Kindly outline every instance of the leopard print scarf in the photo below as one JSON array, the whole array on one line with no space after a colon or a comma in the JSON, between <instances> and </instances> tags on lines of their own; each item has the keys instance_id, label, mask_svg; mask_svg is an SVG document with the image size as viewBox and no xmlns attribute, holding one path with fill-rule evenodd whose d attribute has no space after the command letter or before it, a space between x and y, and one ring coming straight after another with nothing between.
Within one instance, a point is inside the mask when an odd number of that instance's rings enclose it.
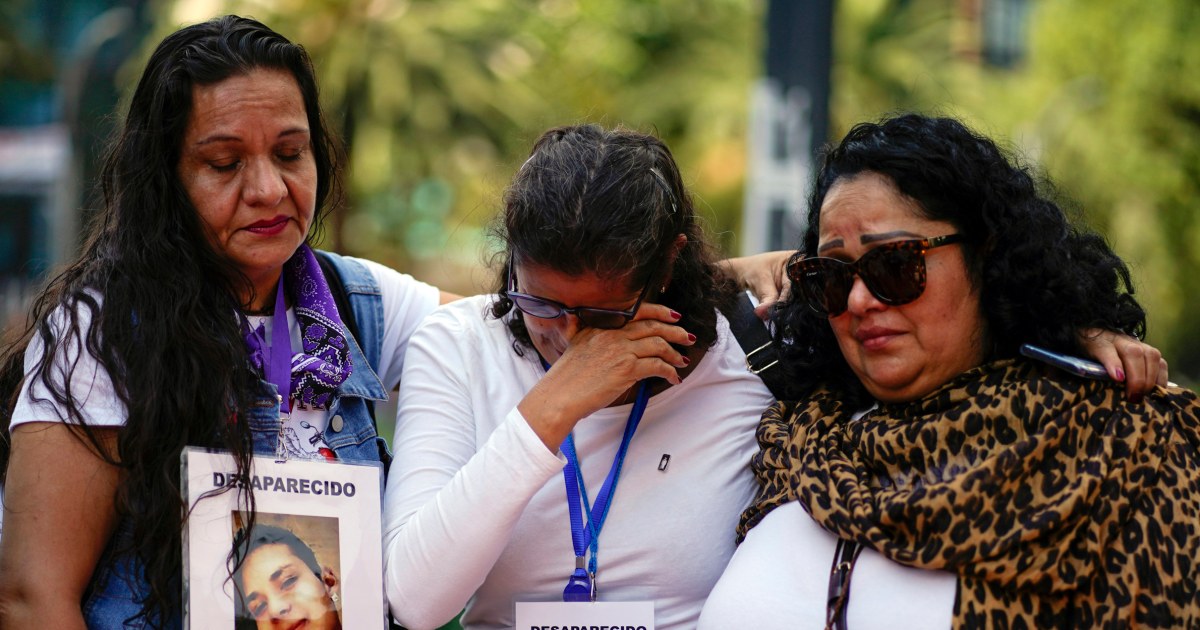
<instances>
[{"instance_id":1,"label":"leopard print scarf","mask_svg":"<svg viewBox=\"0 0 1200 630\"><path fill-rule=\"evenodd\" d=\"M1043 628L1082 627L1200 627L1200 403L1191 391L1159 388L1139 404L1127 403L1121 386L1078 379L1032 362L1005 360L970 370L917 402L881 405L860 419L825 391L802 403L778 403L765 413L757 433L762 449L751 463L761 484L759 495L738 524L739 539L774 507L796 499L823 528L843 538L855 540L904 565L956 572L959 586L954 611L955 627Z\"/></svg>"}]
</instances>

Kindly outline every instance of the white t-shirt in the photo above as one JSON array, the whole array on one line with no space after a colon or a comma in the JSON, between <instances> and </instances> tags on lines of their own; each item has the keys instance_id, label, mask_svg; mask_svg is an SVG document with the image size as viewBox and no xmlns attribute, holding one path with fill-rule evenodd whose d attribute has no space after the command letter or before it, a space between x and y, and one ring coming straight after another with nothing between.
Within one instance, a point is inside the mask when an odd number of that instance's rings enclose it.
<instances>
[{"instance_id":1,"label":"white t-shirt","mask_svg":"<svg viewBox=\"0 0 1200 630\"><path fill-rule=\"evenodd\" d=\"M558 601L575 564L562 471L566 460L546 448L515 407L544 374L534 350L518 357L505 324L484 314L493 297L478 296L438 308L414 334L405 363L394 444L396 457L388 478L384 509L385 581L391 609L400 623L415 630L438 627L466 607L462 623L470 629L512 627L515 600ZM747 371L741 349L721 317L716 342L684 382L652 397L630 446L608 516L599 539L598 592L601 601L654 600L657 628L694 628L703 602L734 550L734 526L756 488L748 460L756 450L755 431L760 415L773 399L759 378ZM632 405L603 409L582 420L573 431L589 496L594 497L616 453Z\"/></svg>"},{"instance_id":2,"label":"white t-shirt","mask_svg":"<svg viewBox=\"0 0 1200 630\"><path fill-rule=\"evenodd\" d=\"M830 578L837 537L821 528L797 502L790 502L774 509L749 531L705 604L698 626L700 630L723 630L731 628L753 628L762 630L824 627ZM846 627L856 630L878 628L888 630L950 628L958 580L953 573L912 568L897 563L866 547L858 557L852 575Z\"/></svg>"},{"instance_id":3,"label":"white t-shirt","mask_svg":"<svg viewBox=\"0 0 1200 630\"><path fill-rule=\"evenodd\" d=\"M369 269L380 286L384 316L384 333L378 375L387 390L394 389L399 381L408 340L418 323L439 304L439 289L372 261L354 258ZM78 358L78 364L72 373L70 389L87 424L100 427L123 427L127 419L127 410L115 393L109 376L95 359L87 352L79 352L82 346L76 339L61 346L62 350L55 363L54 374L62 379L63 369ZM66 415L52 400L40 379L26 378L13 412L11 428L29 422L64 422ZM328 412L324 410L299 410L291 416L298 428L302 421L322 433L328 422ZM42 342L35 336L26 351L24 363L26 374L30 373L44 352ZM301 337L293 310L288 308L288 316L293 348L301 348ZM91 321L87 309L81 309L80 325L85 335ZM51 324L60 335L64 319L59 315ZM251 318L253 326L266 319L268 339L270 318Z\"/></svg>"},{"instance_id":4,"label":"white t-shirt","mask_svg":"<svg viewBox=\"0 0 1200 630\"><path fill-rule=\"evenodd\" d=\"M419 322L438 305L441 297L437 288L372 261L354 258L370 270L380 287L384 317L384 330L378 375L387 390L393 389L398 385L409 338ZM53 373L62 379L65 367L79 360L71 376L70 391L77 401L85 422L92 426L109 427L123 427L127 419L127 409L115 394L109 376L89 353L81 351L82 345L77 337L70 343L62 344ZM29 422L65 422L66 414L53 401L39 379L26 378L13 411L10 428ZM310 431L324 432L330 417L327 410L298 410L290 416L290 422L299 435L308 436ZM27 376L44 353L44 346L36 335L26 350L24 364ZM289 308L288 317L294 349L300 347L300 333L293 310ZM90 325L90 312L81 308L80 325L84 337ZM59 313L52 322L52 327L61 335L65 320ZM0 485L0 506L3 501L3 487ZM3 513L0 508L0 534ZM40 396L43 400L34 400L34 395Z\"/></svg>"}]
</instances>

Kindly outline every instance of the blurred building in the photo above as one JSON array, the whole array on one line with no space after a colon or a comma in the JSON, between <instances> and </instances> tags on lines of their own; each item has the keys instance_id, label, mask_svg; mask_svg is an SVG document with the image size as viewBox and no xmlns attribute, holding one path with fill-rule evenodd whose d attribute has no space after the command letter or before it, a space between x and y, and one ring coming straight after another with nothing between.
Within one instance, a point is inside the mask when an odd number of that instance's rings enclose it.
<instances>
[{"instance_id":1,"label":"blurred building","mask_svg":"<svg viewBox=\"0 0 1200 630\"><path fill-rule=\"evenodd\" d=\"M0 9L0 149L0 325L9 322L24 310L26 297L54 267L68 260L78 247L103 141L110 131L119 92L116 76L123 62L134 52L147 28L146 2L135 0L17 0Z\"/></svg>"}]
</instances>

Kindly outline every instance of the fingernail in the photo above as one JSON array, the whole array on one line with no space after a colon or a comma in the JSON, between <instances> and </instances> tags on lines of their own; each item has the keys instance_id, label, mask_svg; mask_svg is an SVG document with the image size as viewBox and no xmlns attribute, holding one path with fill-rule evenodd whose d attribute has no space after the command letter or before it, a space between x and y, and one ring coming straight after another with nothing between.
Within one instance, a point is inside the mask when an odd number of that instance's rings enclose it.
<instances>
[{"instance_id":1,"label":"fingernail","mask_svg":"<svg viewBox=\"0 0 1200 630\"><path fill-rule=\"evenodd\" d=\"M1126 377L1125 378L1125 374L1121 368L1116 368L1116 380L1120 382L1124 382Z\"/></svg>"},{"instance_id":2,"label":"fingernail","mask_svg":"<svg viewBox=\"0 0 1200 630\"><path fill-rule=\"evenodd\" d=\"M690 365L690 359L686 356L682 356L682 362L686 365Z\"/></svg>"},{"instance_id":3,"label":"fingernail","mask_svg":"<svg viewBox=\"0 0 1200 630\"><path fill-rule=\"evenodd\" d=\"M696 335L692 334L693 333L688 333L688 340L691 342L695 342L697 339Z\"/></svg>"},{"instance_id":4,"label":"fingernail","mask_svg":"<svg viewBox=\"0 0 1200 630\"><path fill-rule=\"evenodd\" d=\"M1144 395L1139 393L1140 394L1131 394L1129 400L1135 404L1139 404L1143 402Z\"/></svg>"},{"instance_id":5,"label":"fingernail","mask_svg":"<svg viewBox=\"0 0 1200 630\"><path fill-rule=\"evenodd\" d=\"M682 317L682 315L674 310L671 310L670 313L673 319L678 320Z\"/></svg>"}]
</instances>

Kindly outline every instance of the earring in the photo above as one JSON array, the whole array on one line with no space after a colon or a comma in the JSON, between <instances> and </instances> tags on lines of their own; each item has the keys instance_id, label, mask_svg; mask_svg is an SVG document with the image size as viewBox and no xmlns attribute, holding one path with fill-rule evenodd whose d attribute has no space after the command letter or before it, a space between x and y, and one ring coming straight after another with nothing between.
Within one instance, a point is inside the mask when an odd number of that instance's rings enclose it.
<instances>
[{"instance_id":1,"label":"earring","mask_svg":"<svg viewBox=\"0 0 1200 630\"><path fill-rule=\"evenodd\" d=\"M667 289L667 284L666 286L665 284L660 287L660 293L665 293Z\"/></svg>"},{"instance_id":2,"label":"earring","mask_svg":"<svg viewBox=\"0 0 1200 630\"><path fill-rule=\"evenodd\" d=\"M333 604L337 605L339 603L340 599L339 595L336 593L331 593L330 598Z\"/></svg>"}]
</instances>

